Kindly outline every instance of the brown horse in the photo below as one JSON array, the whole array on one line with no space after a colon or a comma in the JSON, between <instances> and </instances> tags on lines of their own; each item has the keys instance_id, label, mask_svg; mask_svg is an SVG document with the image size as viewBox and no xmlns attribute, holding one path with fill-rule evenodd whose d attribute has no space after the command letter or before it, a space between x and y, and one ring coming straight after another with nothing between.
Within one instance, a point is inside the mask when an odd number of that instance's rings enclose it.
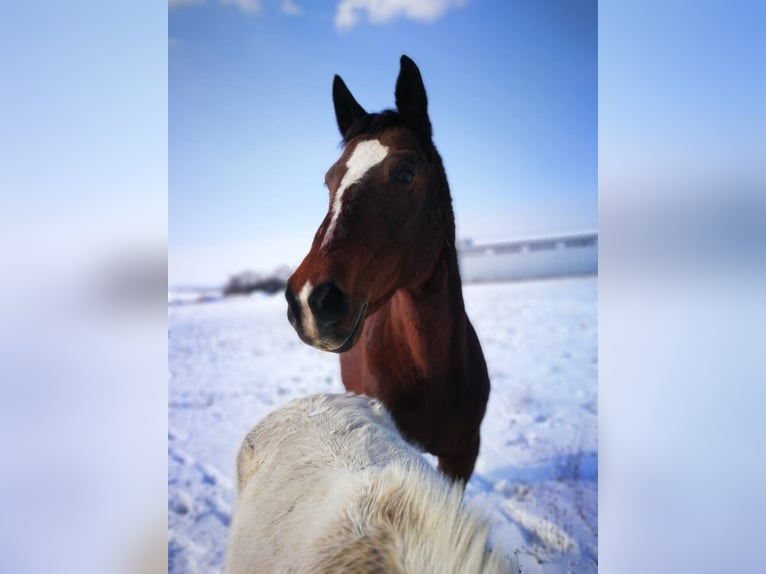
<instances>
[{"instance_id":1,"label":"brown horse","mask_svg":"<svg viewBox=\"0 0 766 574\"><path fill-rule=\"evenodd\" d=\"M325 180L330 192L329 210L315 236L310 252L287 283L288 318L303 341L319 349L340 353L342 380L347 390L379 398L389 410L405 437L439 458L439 468L451 478L465 482L471 476L479 450L481 425L489 393L489 380L481 346L465 312L455 244L454 218L450 193L442 161L432 141L426 94L419 70L410 58L403 56L395 93L397 111L368 114L357 102L339 76L334 77L333 98L338 126L345 142L342 155L326 174Z\"/></svg>"}]
</instances>

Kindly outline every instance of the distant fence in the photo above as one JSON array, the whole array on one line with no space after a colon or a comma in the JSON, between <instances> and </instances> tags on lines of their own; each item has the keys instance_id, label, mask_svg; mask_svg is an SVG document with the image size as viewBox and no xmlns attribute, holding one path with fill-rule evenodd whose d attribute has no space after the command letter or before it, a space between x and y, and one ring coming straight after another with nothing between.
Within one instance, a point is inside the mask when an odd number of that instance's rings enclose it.
<instances>
[{"instance_id":1,"label":"distant fence","mask_svg":"<svg viewBox=\"0 0 766 574\"><path fill-rule=\"evenodd\" d=\"M478 245L465 241L458 248L461 275L464 282L502 281L581 275L593 275L598 273L598 232L593 232L581 233Z\"/></svg>"}]
</instances>

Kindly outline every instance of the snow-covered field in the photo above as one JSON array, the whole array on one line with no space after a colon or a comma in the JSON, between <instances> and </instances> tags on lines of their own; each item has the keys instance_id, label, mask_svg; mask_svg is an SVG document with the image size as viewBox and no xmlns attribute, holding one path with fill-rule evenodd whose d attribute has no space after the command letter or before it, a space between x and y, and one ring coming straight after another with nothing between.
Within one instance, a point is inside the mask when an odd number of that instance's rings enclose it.
<instances>
[{"instance_id":1,"label":"snow-covered field","mask_svg":"<svg viewBox=\"0 0 766 574\"><path fill-rule=\"evenodd\" d=\"M517 549L523 573L597 572L598 527L597 522L598 459L597 438L597 281L595 277L520 283L465 285L466 308L482 343L493 387L482 429L482 446L475 472L466 489L467 502L492 517L494 539L503 539L508 548ZM264 414L292 399L317 392L342 392L337 355L314 350L301 342L286 320L286 304L282 296L257 295L206 303L169 306L169 354L168 515L170 572L220 572L223 566L227 533L235 494L235 456L244 435Z\"/></svg>"}]
</instances>

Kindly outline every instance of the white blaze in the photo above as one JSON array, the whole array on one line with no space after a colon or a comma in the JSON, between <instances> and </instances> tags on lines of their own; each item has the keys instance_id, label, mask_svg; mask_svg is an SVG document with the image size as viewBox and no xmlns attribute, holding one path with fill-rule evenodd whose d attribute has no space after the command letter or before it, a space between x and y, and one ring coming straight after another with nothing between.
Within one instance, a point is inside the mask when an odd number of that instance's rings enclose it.
<instances>
[{"instance_id":1,"label":"white blaze","mask_svg":"<svg viewBox=\"0 0 766 574\"><path fill-rule=\"evenodd\" d=\"M329 242L334 232L342 207L342 202L344 191L361 180L368 171L384 160L388 152L388 147L373 139L360 142L353 151L346 164L347 169L336 192L332 206L332 215L331 220L322 243L322 248Z\"/></svg>"},{"instance_id":2,"label":"white blaze","mask_svg":"<svg viewBox=\"0 0 766 574\"><path fill-rule=\"evenodd\" d=\"M313 314L308 303L308 298L311 293L313 286L310 281L306 281L306 282L298 295L298 299L301 305L303 321L303 327L306 334L311 338L317 337L317 332Z\"/></svg>"}]
</instances>

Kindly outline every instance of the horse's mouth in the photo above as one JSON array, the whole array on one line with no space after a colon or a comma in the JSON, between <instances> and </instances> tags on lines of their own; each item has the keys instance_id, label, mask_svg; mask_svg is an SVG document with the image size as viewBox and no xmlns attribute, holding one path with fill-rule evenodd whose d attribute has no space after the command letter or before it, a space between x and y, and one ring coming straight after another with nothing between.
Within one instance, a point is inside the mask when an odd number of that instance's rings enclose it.
<instances>
[{"instance_id":1,"label":"horse's mouth","mask_svg":"<svg viewBox=\"0 0 766 574\"><path fill-rule=\"evenodd\" d=\"M344 342L341 345L334 349L330 349L331 352L340 353L350 350L356 343L361 333L367 307L367 303L363 303L359 311L358 315L352 328Z\"/></svg>"}]
</instances>

